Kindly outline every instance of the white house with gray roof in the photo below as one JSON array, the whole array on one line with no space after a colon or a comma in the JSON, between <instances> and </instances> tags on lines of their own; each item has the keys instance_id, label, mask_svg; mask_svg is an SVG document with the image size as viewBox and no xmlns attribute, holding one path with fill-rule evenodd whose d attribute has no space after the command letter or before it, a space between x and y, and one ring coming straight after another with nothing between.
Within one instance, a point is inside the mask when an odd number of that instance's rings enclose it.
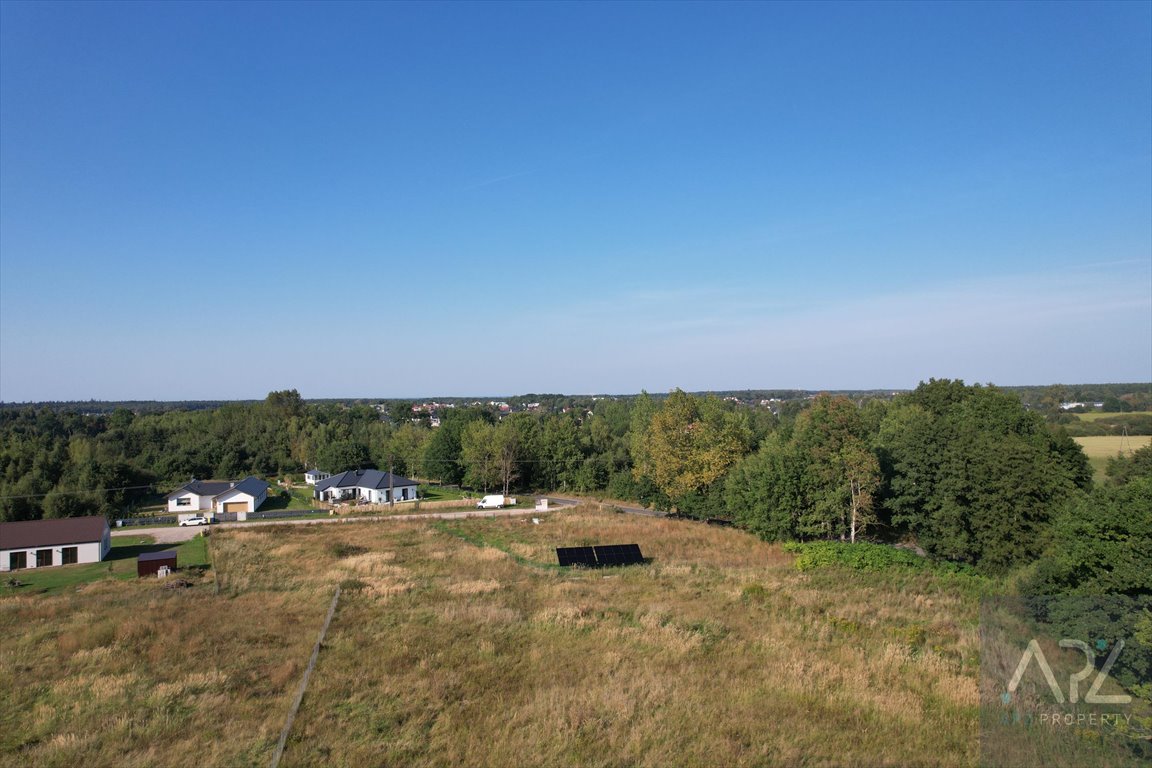
<instances>
[{"instance_id":1,"label":"white house with gray roof","mask_svg":"<svg viewBox=\"0 0 1152 768\"><path fill-rule=\"evenodd\" d=\"M353 500L377 504L415 500L417 496L417 482L410 479L373 469L347 471L317 482L314 491L314 498L326 501Z\"/></svg>"},{"instance_id":2,"label":"white house with gray roof","mask_svg":"<svg viewBox=\"0 0 1152 768\"><path fill-rule=\"evenodd\" d=\"M169 494L167 498L168 512L173 513L227 513L254 512L267 499L269 484L252 476L240 481L210 481L194 480Z\"/></svg>"},{"instance_id":3,"label":"white house with gray roof","mask_svg":"<svg viewBox=\"0 0 1152 768\"><path fill-rule=\"evenodd\" d=\"M309 485L315 485L320 481L330 478L331 474L315 468L312 468L305 472L305 482Z\"/></svg>"}]
</instances>

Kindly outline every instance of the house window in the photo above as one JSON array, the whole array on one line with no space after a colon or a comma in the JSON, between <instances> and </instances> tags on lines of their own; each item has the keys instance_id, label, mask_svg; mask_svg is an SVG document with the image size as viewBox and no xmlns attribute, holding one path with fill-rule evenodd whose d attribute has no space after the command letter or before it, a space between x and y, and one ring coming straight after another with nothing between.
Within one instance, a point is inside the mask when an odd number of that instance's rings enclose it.
<instances>
[{"instance_id":1,"label":"house window","mask_svg":"<svg viewBox=\"0 0 1152 768\"><path fill-rule=\"evenodd\" d=\"M74 547L64 547L61 551L62 557L61 562L63 565L72 564L76 564L78 561L78 548L73 546Z\"/></svg>"},{"instance_id":2,"label":"house window","mask_svg":"<svg viewBox=\"0 0 1152 768\"><path fill-rule=\"evenodd\" d=\"M41 549L36 551L36 567L44 567L53 565L53 553L51 549Z\"/></svg>"},{"instance_id":3,"label":"house window","mask_svg":"<svg viewBox=\"0 0 1152 768\"><path fill-rule=\"evenodd\" d=\"M176 501L176 507L186 507L191 506L191 497L179 497Z\"/></svg>"},{"instance_id":4,"label":"house window","mask_svg":"<svg viewBox=\"0 0 1152 768\"><path fill-rule=\"evenodd\" d=\"M9 568L12 570L22 569L27 568L27 552L13 552L9 554Z\"/></svg>"}]
</instances>

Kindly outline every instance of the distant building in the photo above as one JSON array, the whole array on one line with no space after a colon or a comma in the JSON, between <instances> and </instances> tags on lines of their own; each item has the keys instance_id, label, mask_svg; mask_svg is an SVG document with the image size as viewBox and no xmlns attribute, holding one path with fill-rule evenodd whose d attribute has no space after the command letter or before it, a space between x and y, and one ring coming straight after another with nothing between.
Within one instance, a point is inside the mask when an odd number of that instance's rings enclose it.
<instances>
[{"instance_id":1,"label":"distant building","mask_svg":"<svg viewBox=\"0 0 1152 768\"><path fill-rule=\"evenodd\" d=\"M0 571L6 571L102 561L110 551L110 530L106 519L102 516L81 517L0 523Z\"/></svg>"},{"instance_id":2,"label":"distant building","mask_svg":"<svg viewBox=\"0 0 1152 768\"><path fill-rule=\"evenodd\" d=\"M168 511L172 513L187 513L208 512L210 516L216 513L255 512L267 498L269 484L252 476L240 481L208 481L194 480L169 494L167 498Z\"/></svg>"},{"instance_id":3,"label":"distant building","mask_svg":"<svg viewBox=\"0 0 1152 768\"><path fill-rule=\"evenodd\" d=\"M315 485L322 480L329 478L331 474L314 468L305 472L305 482L310 485Z\"/></svg>"},{"instance_id":4,"label":"distant building","mask_svg":"<svg viewBox=\"0 0 1152 768\"><path fill-rule=\"evenodd\" d=\"M314 494L315 499L332 502L348 500L378 504L393 501L411 501L417 498L417 482L410 479L373 469L349 470L316 483Z\"/></svg>"}]
</instances>

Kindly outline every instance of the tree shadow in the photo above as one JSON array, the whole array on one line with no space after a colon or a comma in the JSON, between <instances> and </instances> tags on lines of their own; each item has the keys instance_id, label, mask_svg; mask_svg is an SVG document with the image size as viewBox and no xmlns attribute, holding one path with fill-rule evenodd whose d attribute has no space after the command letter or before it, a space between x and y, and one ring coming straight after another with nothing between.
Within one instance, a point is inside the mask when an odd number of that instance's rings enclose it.
<instances>
[{"instance_id":1,"label":"tree shadow","mask_svg":"<svg viewBox=\"0 0 1152 768\"><path fill-rule=\"evenodd\" d=\"M133 559L142 554L167 550L172 549L174 552L180 545L170 543L168 544L157 544L131 545L112 548L109 553L104 559L104 562L129 559Z\"/></svg>"}]
</instances>

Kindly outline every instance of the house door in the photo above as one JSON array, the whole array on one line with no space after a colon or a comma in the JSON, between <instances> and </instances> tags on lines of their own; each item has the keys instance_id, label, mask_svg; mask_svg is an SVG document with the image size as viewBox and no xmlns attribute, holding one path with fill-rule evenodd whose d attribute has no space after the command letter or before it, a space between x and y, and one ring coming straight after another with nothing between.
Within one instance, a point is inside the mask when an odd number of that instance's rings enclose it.
<instances>
[{"instance_id":1,"label":"house door","mask_svg":"<svg viewBox=\"0 0 1152 768\"><path fill-rule=\"evenodd\" d=\"M50 549L41 549L36 551L36 567L42 567L51 566L53 563L53 551Z\"/></svg>"},{"instance_id":2,"label":"house door","mask_svg":"<svg viewBox=\"0 0 1152 768\"><path fill-rule=\"evenodd\" d=\"M62 557L61 565L74 564L78 563L78 548L73 546L74 547L65 547L61 549Z\"/></svg>"},{"instance_id":3,"label":"house door","mask_svg":"<svg viewBox=\"0 0 1152 768\"><path fill-rule=\"evenodd\" d=\"M27 567L27 552L12 552L9 556L9 569L14 570L23 569Z\"/></svg>"}]
</instances>

